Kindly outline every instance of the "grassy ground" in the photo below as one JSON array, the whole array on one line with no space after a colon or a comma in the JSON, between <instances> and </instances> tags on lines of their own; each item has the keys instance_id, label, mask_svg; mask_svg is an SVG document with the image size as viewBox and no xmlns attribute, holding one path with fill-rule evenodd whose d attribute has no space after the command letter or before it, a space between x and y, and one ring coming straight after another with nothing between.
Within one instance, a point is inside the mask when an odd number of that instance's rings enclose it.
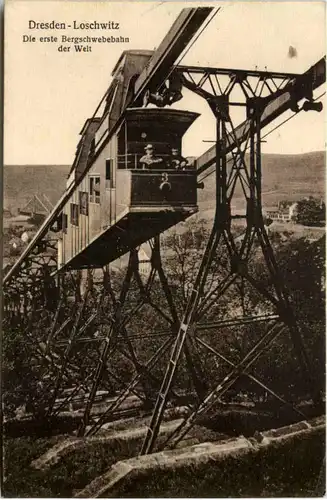
<instances>
[{"instance_id":1,"label":"grassy ground","mask_svg":"<svg viewBox=\"0 0 327 500\"><path fill-rule=\"evenodd\" d=\"M184 466L172 471L158 468L155 472L139 474L118 489L110 492L110 496L124 498L153 497L157 498L180 497L274 497L315 497L324 495L324 473L324 432L316 429L312 434L304 436L295 436L283 444L273 444L268 448L253 449L250 453L237 452L226 458L199 464L198 466Z\"/></svg>"},{"instance_id":2,"label":"grassy ground","mask_svg":"<svg viewBox=\"0 0 327 500\"><path fill-rule=\"evenodd\" d=\"M140 476L126 483L122 489L112 492L112 496L123 497L198 497L297 496L316 496L321 493L323 478L318 479L322 467L324 452L324 434L316 429L310 437L294 437L291 442L279 447L274 445L268 449L253 450L250 454L240 454L197 467L186 466L169 472L160 469L154 474ZM81 448L61 459L59 463L47 470L36 470L30 466L31 462L57 443L67 437L63 435L42 438L26 437L7 438L4 443L5 480L2 491L3 497L72 497L75 491L83 488L117 461L137 455L142 439L118 440ZM207 431L207 435L203 435L204 441L215 440L213 431ZM199 438L201 427L195 430Z\"/></svg>"},{"instance_id":3,"label":"grassy ground","mask_svg":"<svg viewBox=\"0 0 327 500\"><path fill-rule=\"evenodd\" d=\"M23 437L13 437L5 439L4 446L5 460L5 479L2 492L5 497L71 497L75 490L82 489L98 476L104 473L111 465L120 460L137 456L144 437L120 438L113 441L91 444L78 449L61 458L59 462L47 470L37 470L30 466L31 462L42 455L50 448L59 442L64 440L69 436L61 435L39 438ZM213 441L226 436L202 427L195 426L190 436L198 442L202 440ZM111 430L127 430L122 421L119 425L112 425ZM137 423L128 421L128 428L135 427Z\"/></svg>"},{"instance_id":4,"label":"grassy ground","mask_svg":"<svg viewBox=\"0 0 327 500\"><path fill-rule=\"evenodd\" d=\"M73 454L63 458L58 464L47 470L36 470L30 466L31 462L59 441L65 438L63 435L50 438L27 438L23 437L6 439L4 444L5 462L5 479L2 490L3 497L72 497L74 490L83 488L92 480L103 472L118 460L133 456L140 445L132 441L117 441L113 447L112 444L99 444L91 447L78 450Z\"/></svg>"}]
</instances>

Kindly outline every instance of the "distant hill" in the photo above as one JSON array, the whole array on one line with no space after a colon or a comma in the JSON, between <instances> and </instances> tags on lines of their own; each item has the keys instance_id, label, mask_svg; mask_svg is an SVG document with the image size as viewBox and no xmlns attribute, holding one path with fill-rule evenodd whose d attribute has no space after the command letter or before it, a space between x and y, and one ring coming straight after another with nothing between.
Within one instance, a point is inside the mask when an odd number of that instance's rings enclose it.
<instances>
[{"instance_id":1,"label":"distant hill","mask_svg":"<svg viewBox=\"0 0 327 500\"><path fill-rule=\"evenodd\" d=\"M67 177L71 166L63 165L9 165L4 167L4 172L3 176L4 184L4 208L16 211L27 203L34 194L45 194L50 200L53 205L57 202L60 197L65 190Z\"/></svg>"},{"instance_id":2,"label":"distant hill","mask_svg":"<svg viewBox=\"0 0 327 500\"><path fill-rule=\"evenodd\" d=\"M276 205L280 200L298 200L306 196L324 196L325 186L325 155L323 151L297 155L286 155L264 154L262 158L263 186L262 186L264 206ZM43 166L27 165L21 166L11 165L4 167L4 207L13 210L23 206L35 194L44 193L54 205L65 189L66 181L70 166L64 165L47 165ZM212 210L214 206L215 192L214 176L209 176L205 182L205 189L197 191L201 210ZM235 205L241 202L241 192L239 187L236 191Z\"/></svg>"},{"instance_id":3,"label":"distant hill","mask_svg":"<svg viewBox=\"0 0 327 500\"><path fill-rule=\"evenodd\" d=\"M277 205L278 201L285 200L295 201L310 195L317 197L324 197L325 193L325 152L313 152L309 153L296 155L286 155L266 154L262 155L262 186L263 206ZM215 196L214 176L209 176L205 182L205 190L198 190L199 205L204 210L208 210L212 209ZM241 203L242 195L239 186L235 192L235 206ZM245 161L249 160L248 154Z\"/></svg>"}]
</instances>

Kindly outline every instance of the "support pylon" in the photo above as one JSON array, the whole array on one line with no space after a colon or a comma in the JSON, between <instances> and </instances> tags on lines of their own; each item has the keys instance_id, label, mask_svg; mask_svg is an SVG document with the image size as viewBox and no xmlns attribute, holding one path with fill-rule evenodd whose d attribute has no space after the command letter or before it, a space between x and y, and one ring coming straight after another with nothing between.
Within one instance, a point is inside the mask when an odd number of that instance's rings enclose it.
<instances>
[{"instance_id":1,"label":"support pylon","mask_svg":"<svg viewBox=\"0 0 327 500\"><path fill-rule=\"evenodd\" d=\"M81 415L79 435L94 435L108 420L116 418L119 411L126 412L126 403L131 394L137 401L134 409L138 415L148 414L153 409L149 430L142 448L142 453L149 453L158 447L157 437L169 403L175 406L185 396L192 396L187 402L189 413L185 420L167 440L166 446L175 446L191 428L213 408L217 401L222 402L241 381L249 382L298 415L302 415L300 409L286 397L287 389L280 391L253 371L288 330L307 389L303 392L314 397L309 365L287 292L283 284L263 220L261 200L261 127L266 109L272 102L269 97L281 96L295 75L264 74L248 76L259 80L252 88L244 72L204 69L198 82L189 76L193 70L181 69L184 85L207 100L216 120L216 208L213 226L192 290L181 316L162 264L159 236L150 241L151 253L149 277L141 278L136 247L132 248L126 272L115 280L109 269L87 271L86 285L79 272L59 273L56 288L52 274L57 271L54 255L48 252L52 242L47 240L23 262L21 272L11 281L5 304L8 324L25 335L24 349L40 386L31 403L49 417L57 415L69 405L77 405ZM237 196L245 201L244 214L245 226L243 233L236 226L239 216L233 214L232 203ZM232 104L246 109L247 120L236 129L230 114ZM237 85L246 96L244 103L231 102L230 94ZM187 372L191 388L186 395L185 384L176 384L183 369ZM96 405L100 393L104 394L102 414L97 414ZM221 72L228 80L225 91L219 81ZM262 276L255 272L261 255ZM279 78L278 86L272 81Z\"/></svg>"},{"instance_id":2,"label":"support pylon","mask_svg":"<svg viewBox=\"0 0 327 500\"><path fill-rule=\"evenodd\" d=\"M205 289L210 268L222 246L227 255L228 270L226 275L220 277L214 298L217 305L236 280L246 281L264 300L266 319L266 328L238 363L230 363L233 368L220 378L197 404L183 422L166 441L165 445L174 446L181 440L199 418L203 416L239 380L240 376L246 374L259 358L284 331L288 328L303 376L304 383L314 396L315 391L301 334L294 316L286 289L282 281L270 242L264 224L261 197L261 118L266 100L260 97L247 100L248 132L248 139L250 147L249 161L246 162L244 152L236 142L236 151L232 151L232 166L227 170L228 136L233 135L234 129L229 112L228 94L207 98L216 120L216 209L213 227L209 239L189 300L186 306L156 402L146 437L140 454L150 454L155 448L161 424L171 391L174 385L174 380L184 346L189 338L194 338L197 327L208 299ZM246 203L246 225L242 243L238 242L232 230L233 217L231 204L237 181L240 183ZM255 243L261 250L269 281L269 290L261 284L257 277L251 275L249 261ZM280 402L285 400L277 394L265 386ZM271 320L271 312L275 313L275 319ZM244 289L240 299L244 302ZM220 355L215 349L210 352ZM223 326L217 321L217 328ZM239 325L244 318L239 318ZM300 412L295 407L294 412Z\"/></svg>"}]
</instances>

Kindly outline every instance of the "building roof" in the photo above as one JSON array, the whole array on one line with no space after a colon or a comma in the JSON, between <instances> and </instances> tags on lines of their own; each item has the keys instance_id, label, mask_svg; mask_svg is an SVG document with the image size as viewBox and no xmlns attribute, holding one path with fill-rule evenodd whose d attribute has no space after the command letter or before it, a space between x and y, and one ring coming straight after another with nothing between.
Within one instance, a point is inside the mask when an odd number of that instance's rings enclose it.
<instances>
[{"instance_id":1,"label":"building roof","mask_svg":"<svg viewBox=\"0 0 327 500\"><path fill-rule=\"evenodd\" d=\"M147 262L151 260L145 251L141 246L138 252L139 263L140 262Z\"/></svg>"},{"instance_id":2,"label":"building roof","mask_svg":"<svg viewBox=\"0 0 327 500\"><path fill-rule=\"evenodd\" d=\"M269 207L264 207L263 211L267 213L270 212L278 212L279 210L278 206L273 206Z\"/></svg>"},{"instance_id":3,"label":"building roof","mask_svg":"<svg viewBox=\"0 0 327 500\"><path fill-rule=\"evenodd\" d=\"M19 215L13 217L12 216L8 222L16 223L19 222L27 222L30 218L30 216L28 215L19 214Z\"/></svg>"}]
</instances>

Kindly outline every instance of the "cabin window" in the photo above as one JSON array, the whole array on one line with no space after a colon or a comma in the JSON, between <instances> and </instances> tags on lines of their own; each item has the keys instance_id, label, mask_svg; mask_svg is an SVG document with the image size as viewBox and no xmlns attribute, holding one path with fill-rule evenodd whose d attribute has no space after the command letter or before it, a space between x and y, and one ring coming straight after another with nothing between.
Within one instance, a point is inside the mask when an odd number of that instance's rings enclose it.
<instances>
[{"instance_id":1,"label":"cabin window","mask_svg":"<svg viewBox=\"0 0 327 500\"><path fill-rule=\"evenodd\" d=\"M57 219L57 226L56 231L62 231L63 227L63 213L60 213Z\"/></svg>"},{"instance_id":2,"label":"cabin window","mask_svg":"<svg viewBox=\"0 0 327 500\"><path fill-rule=\"evenodd\" d=\"M68 218L67 214L63 213L62 214L62 229L63 233L67 233L68 222Z\"/></svg>"},{"instance_id":3,"label":"cabin window","mask_svg":"<svg viewBox=\"0 0 327 500\"><path fill-rule=\"evenodd\" d=\"M111 177L111 166L112 160L108 159L106 161L105 179L105 187L106 189L110 189L111 185L110 181Z\"/></svg>"},{"instance_id":4,"label":"cabin window","mask_svg":"<svg viewBox=\"0 0 327 500\"><path fill-rule=\"evenodd\" d=\"M65 233L67 233L67 215L64 213L60 213L57 220L57 231L61 231Z\"/></svg>"},{"instance_id":5,"label":"cabin window","mask_svg":"<svg viewBox=\"0 0 327 500\"><path fill-rule=\"evenodd\" d=\"M79 206L80 214L83 215L88 215L88 193L86 192L79 192Z\"/></svg>"},{"instance_id":6,"label":"cabin window","mask_svg":"<svg viewBox=\"0 0 327 500\"><path fill-rule=\"evenodd\" d=\"M100 176L91 176L89 179L89 184L90 202L93 203L100 203Z\"/></svg>"},{"instance_id":7,"label":"cabin window","mask_svg":"<svg viewBox=\"0 0 327 500\"><path fill-rule=\"evenodd\" d=\"M115 188L115 179L114 172L113 167L114 169L114 163L112 159L107 159L106 162L106 166L105 185L106 189Z\"/></svg>"},{"instance_id":8,"label":"cabin window","mask_svg":"<svg viewBox=\"0 0 327 500\"><path fill-rule=\"evenodd\" d=\"M75 203L71 203L70 206L70 219L71 225L76 226L80 225L79 224L79 206L76 204Z\"/></svg>"}]
</instances>

